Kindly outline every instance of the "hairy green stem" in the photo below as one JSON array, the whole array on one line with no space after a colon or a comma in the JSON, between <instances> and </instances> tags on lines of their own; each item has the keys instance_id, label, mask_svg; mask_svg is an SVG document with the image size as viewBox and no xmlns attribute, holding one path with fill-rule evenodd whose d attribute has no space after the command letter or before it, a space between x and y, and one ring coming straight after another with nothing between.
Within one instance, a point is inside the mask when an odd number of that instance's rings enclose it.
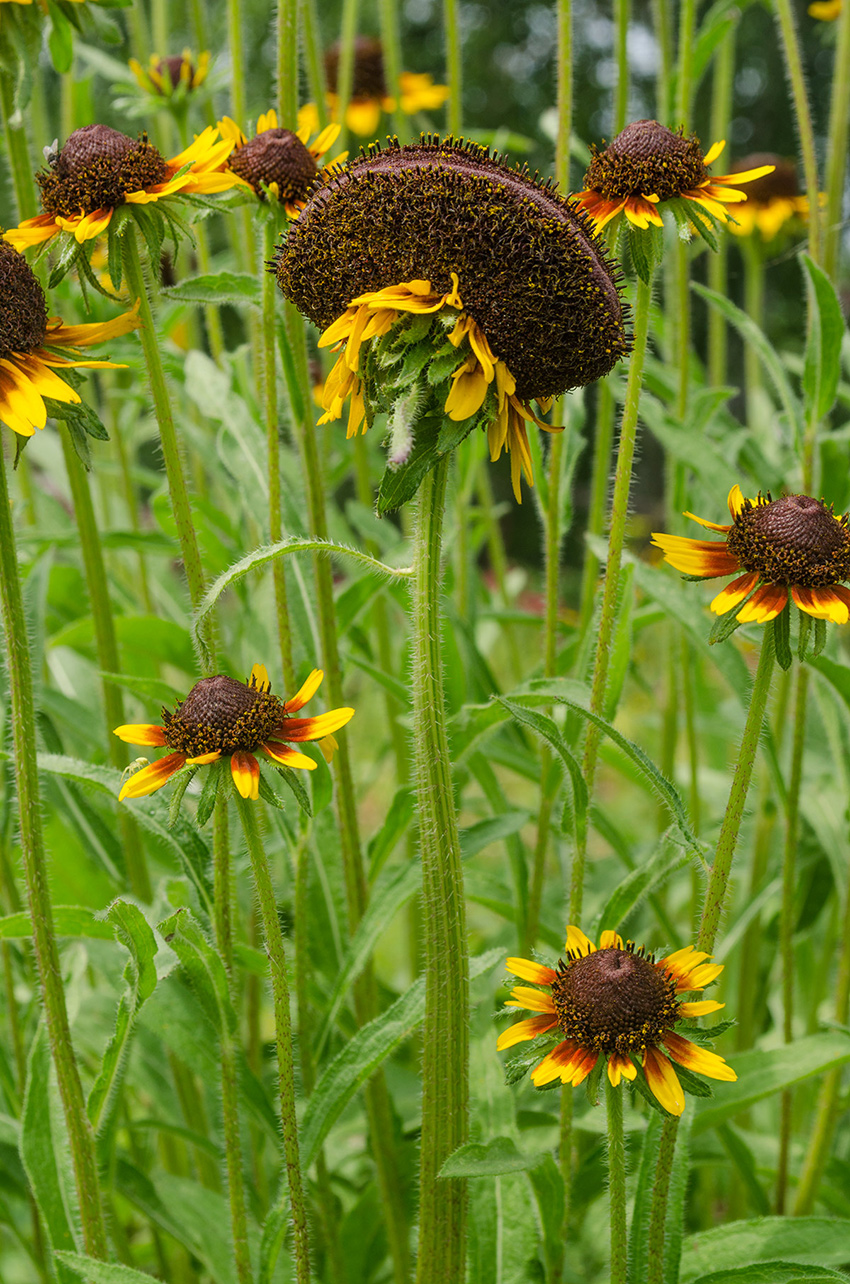
<instances>
[{"instance_id":1,"label":"hairy green stem","mask_svg":"<svg viewBox=\"0 0 850 1284\"><path fill-rule=\"evenodd\" d=\"M277 67L277 106L280 126L294 129L297 120L299 79L299 57L298 30L299 0L277 0L276 45Z\"/></svg>"},{"instance_id":2,"label":"hairy green stem","mask_svg":"<svg viewBox=\"0 0 850 1284\"><path fill-rule=\"evenodd\" d=\"M837 39L832 84L828 140L826 152L826 195L823 267L828 276L834 280L837 269L842 230L842 209L850 128L850 6L843 5L837 21ZM816 195L810 190L810 203L816 203Z\"/></svg>"},{"instance_id":3,"label":"hairy green stem","mask_svg":"<svg viewBox=\"0 0 850 1284\"><path fill-rule=\"evenodd\" d=\"M214 891L215 933L218 951L222 958L228 977L233 977L233 931L232 927L233 893L233 882L227 809L226 779L220 779L213 815L213 869ZM220 761L210 765L209 770L221 773L223 777L227 769Z\"/></svg>"},{"instance_id":4,"label":"hairy green stem","mask_svg":"<svg viewBox=\"0 0 850 1284\"><path fill-rule=\"evenodd\" d=\"M231 66L230 79L230 90L232 114L239 127L244 129L246 124L245 115L245 86L243 40L243 24L241 0L227 0L227 41Z\"/></svg>"},{"instance_id":5,"label":"hairy green stem","mask_svg":"<svg viewBox=\"0 0 850 1284\"><path fill-rule=\"evenodd\" d=\"M656 111L658 120L662 123L671 124L672 100L671 94L673 59L673 41L670 8L670 0L651 0L654 30L659 52L659 61L656 76Z\"/></svg>"},{"instance_id":6,"label":"hairy green stem","mask_svg":"<svg viewBox=\"0 0 850 1284\"><path fill-rule=\"evenodd\" d=\"M85 1251L91 1256L105 1260L108 1254L93 1134L88 1118L70 1031L53 919L42 830L36 748L36 725L29 641L18 570L17 554L3 452L0 448L0 604L6 641L6 663L9 682L13 749L21 849L35 954L48 1034L68 1133Z\"/></svg>"},{"instance_id":7,"label":"hairy green stem","mask_svg":"<svg viewBox=\"0 0 850 1284\"><path fill-rule=\"evenodd\" d=\"M745 309L748 316L762 329L764 322L765 280L763 244L758 233L754 232L750 237L744 239L741 246L745 271ZM763 386L761 361L751 344L745 344L744 350L745 388L747 424L752 432L756 425L760 394Z\"/></svg>"},{"instance_id":8,"label":"hairy green stem","mask_svg":"<svg viewBox=\"0 0 850 1284\"><path fill-rule=\"evenodd\" d=\"M821 215L818 196L819 185L815 137L807 93L802 58L792 0L774 0L775 10L780 29L787 70L790 82L803 163L805 186L809 199L808 227L809 231L809 251L815 262L820 263L822 254Z\"/></svg>"},{"instance_id":9,"label":"hairy green stem","mask_svg":"<svg viewBox=\"0 0 850 1284\"><path fill-rule=\"evenodd\" d=\"M442 531L449 462L446 456L423 480L419 492L415 526L415 567L412 594L413 661L412 686L418 813L425 907L423 930L426 979L426 1002L422 1065L422 1127L420 1151L420 1218L417 1284L440 1284L464 1278L465 1264L466 1189L463 1180L438 1180L444 1160L468 1139L468 958L463 881L446 724L441 635L440 594Z\"/></svg>"},{"instance_id":10,"label":"hairy green stem","mask_svg":"<svg viewBox=\"0 0 850 1284\"><path fill-rule=\"evenodd\" d=\"M328 122L326 99L326 89L321 32L316 0L301 0L300 7L301 28L310 98L316 105L320 129L324 129Z\"/></svg>"},{"instance_id":11,"label":"hairy green stem","mask_svg":"<svg viewBox=\"0 0 850 1284\"><path fill-rule=\"evenodd\" d=\"M401 107L400 79L403 68L398 0L380 0L379 9L385 73L390 95L395 98L396 107L392 115L392 128L402 144L411 142L411 134L409 122Z\"/></svg>"},{"instance_id":12,"label":"hairy green stem","mask_svg":"<svg viewBox=\"0 0 850 1284\"><path fill-rule=\"evenodd\" d=\"M229 1202L234 1260L238 1284L253 1284L254 1278L250 1258L246 1206L245 1182L243 1171L238 1100L237 1047L234 1035L227 1027L227 1020L223 1017L221 1023L220 1047L222 1111Z\"/></svg>"},{"instance_id":13,"label":"hairy green stem","mask_svg":"<svg viewBox=\"0 0 850 1284\"><path fill-rule=\"evenodd\" d=\"M627 43L630 18L630 0L614 0L613 10L615 33L615 54L617 73L614 95L612 137L616 137L625 127L628 108L630 80Z\"/></svg>"},{"instance_id":14,"label":"hairy green stem","mask_svg":"<svg viewBox=\"0 0 850 1284\"><path fill-rule=\"evenodd\" d=\"M678 50L676 93L674 107L674 117L676 126L682 126L687 131L690 126L693 90L693 57L696 28L696 0L681 0L679 9Z\"/></svg>"},{"instance_id":15,"label":"hairy green stem","mask_svg":"<svg viewBox=\"0 0 850 1284\"><path fill-rule=\"evenodd\" d=\"M607 1074L603 1072L606 1099L608 1180L610 1227L610 1284L626 1284L627 1272L626 1176L626 1163L624 1137L623 1110L624 1088L612 1086Z\"/></svg>"},{"instance_id":16,"label":"hairy green stem","mask_svg":"<svg viewBox=\"0 0 850 1284\"><path fill-rule=\"evenodd\" d=\"M648 1254L646 1284L662 1284L665 1279L664 1264L666 1237L665 1231L669 1189L679 1125L679 1118L666 1118L662 1127L656 1164L647 1240Z\"/></svg>"},{"instance_id":17,"label":"hairy green stem","mask_svg":"<svg viewBox=\"0 0 850 1284\"><path fill-rule=\"evenodd\" d=\"M14 102L14 80L8 72L0 70L0 112L2 116L6 148L6 160L10 170L19 220L35 216L39 211L39 205L25 130L22 121L16 120Z\"/></svg>"},{"instance_id":18,"label":"hairy green stem","mask_svg":"<svg viewBox=\"0 0 850 1284\"><path fill-rule=\"evenodd\" d=\"M308 1284L311 1275L310 1268L307 1215L303 1190L297 1129L291 1014L284 941L270 872L257 820L257 804L237 794L235 799L251 863L257 897L263 923L265 946L270 961L278 1067L278 1081L285 1164L287 1173L294 1234L294 1251L297 1284Z\"/></svg>"},{"instance_id":19,"label":"hairy green stem","mask_svg":"<svg viewBox=\"0 0 850 1284\"><path fill-rule=\"evenodd\" d=\"M448 134L460 137L462 127L463 107L462 100L463 93L460 6L458 0L443 0L443 15L446 49L446 72L450 95L446 105Z\"/></svg>"},{"instance_id":20,"label":"hairy green stem","mask_svg":"<svg viewBox=\"0 0 850 1284\"><path fill-rule=\"evenodd\" d=\"M722 39L715 55L712 87L710 137L712 141L724 139L728 136L733 99L736 43L736 32L734 28ZM715 386L723 386L727 377L727 337L726 320L718 309L710 308L708 312L708 364L709 382ZM728 259L729 237L720 236L718 251L709 255L708 272L710 286L725 296L728 292ZM751 345L746 345L747 353Z\"/></svg>"},{"instance_id":21,"label":"hairy green stem","mask_svg":"<svg viewBox=\"0 0 850 1284\"><path fill-rule=\"evenodd\" d=\"M359 0L342 0L342 12L340 36L338 48L339 52L337 67L337 83L336 87L338 120L341 128L338 145L341 149L346 149L348 144L348 130L346 120L346 113L351 100L354 76L355 45L358 21Z\"/></svg>"},{"instance_id":22,"label":"hairy green stem","mask_svg":"<svg viewBox=\"0 0 850 1284\"><path fill-rule=\"evenodd\" d=\"M613 437L615 404L610 381L606 379L598 383L598 395L594 436L594 453L590 489L590 500L587 523L587 534L599 537L604 533L610 482L611 452ZM598 587L600 560L587 545L584 556L580 601L580 635L584 637L593 617Z\"/></svg>"}]
</instances>

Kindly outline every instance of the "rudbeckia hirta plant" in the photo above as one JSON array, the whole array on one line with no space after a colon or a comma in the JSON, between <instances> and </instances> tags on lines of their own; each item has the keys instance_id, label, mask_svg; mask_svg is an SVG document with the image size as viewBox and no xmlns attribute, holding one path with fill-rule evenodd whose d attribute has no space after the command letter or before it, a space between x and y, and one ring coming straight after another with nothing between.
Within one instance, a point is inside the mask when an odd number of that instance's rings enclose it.
<instances>
[{"instance_id":1,"label":"rudbeckia hirta plant","mask_svg":"<svg viewBox=\"0 0 850 1284\"><path fill-rule=\"evenodd\" d=\"M136 140L107 126L92 124L73 131L61 149L49 156L47 169L35 175L41 194L43 213L27 220L5 234L7 239L18 249L45 242L65 231L82 244L107 231L116 209L124 205L149 205L174 196L224 192L240 181L225 167L234 142L220 139L217 129L209 126L183 151L167 161L143 132Z\"/></svg>"},{"instance_id":2,"label":"rudbeckia hirta plant","mask_svg":"<svg viewBox=\"0 0 850 1284\"><path fill-rule=\"evenodd\" d=\"M339 358L324 387L322 422L338 418L349 398L348 436L367 429L378 411L388 412L389 465L378 507L396 506L413 494L424 474L476 427L487 429L492 460L510 451L514 493L519 501L521 474L534 483L525 425L532 423L552 431L530 407L534 400L543 414L555 396L605 375L628 348L619 277L577 206L521 168L511 169L474 144L427 138L415 146L373 148L346 166L320 176L308 202L277 252L276 271L281 290L324 332L320 344L338 349Z\"/></svg>"},{"instance_id":3,"label":"rudbeckia hirta plant","mask_svg":"<svg viewBox=\"0 0 850 1284\"><path fill-rule=\"evenodd\" d=\"M532 1083L541 1088L559 1079L563 1085L579 1086L600 1064L613 1087L641 1075L652 1095L670 1115L681 1116L685 1106L684 1090L673 1064L717 1080L735 1081L737 1075L720 1056L692 1041L675 1028L679 1022L720 1010L724 1005L713 1000L684 1001L682 994L701 991L718 977L724 966L710 962L707 954L689 946L660 960L611 931L603 931L598 947L576 926L567 927L566 957L553 968L520 957L506 960L509 972L532 985L515 986L506 1006L538 1013L506 1029L498 1039L498 1051L557 1031L560 1040L531 1072Z\"/></svg>"},{"instance_id":4,"label":"rudbeckia hirta plant","mask_svg":"<svg viewBox=\"0 0 850 1284\"><path fill-rule=\"evenodd\" d=\"M228 169L263 201L269 193L273 195L290 217L296 217L304 205L319 171L319 162L339 135L339 125L329 125L310 143L310 126L302 123L296 131L278 127L277 112L272 109L258 117L254 136L249 139L232 118L224 117L217 125L223 138L234 145L228 161ZM334 164L345 158L343 154L334 160Z\"/></svg>"},{"instance_id":5,"label":"rudbeckia hirta plant","mask_svg":"<svg viewBox=\"0 0 850 1284\"><path fill-rule=\"evenodd\" d=\"M181 55L163 57L157 54L151 54L148 66L144 67L137 59L131 58L128 64L140 87L146 93L169 98L179 93L185 95L198 88L207 79L212 55L207 51L201 53L196 60L191 50L185 48Z\"/></svg>"},{"instance_id":6,"label":"rudbeckia hirta plant","mask_svg":"<svg viewBox=\"0 0 850 1284\"><path fill-rule=\"evenodd\" d=\"M239 794L246 799L258 799L260 786L260 767L255 753L261 752L277 767L315 769L315 761L291 747L291 743L321 740L327 757L336 745L332 734L344 726L354 714L353 708L341 708L308 718L293 718L315 694L323 678L322 670L313 670L296 695L282 702L272 694L266 666L256 664L246 684L221 674L198 681L172 714L164 708L162 724L126 724L115 729L115 734L130 744L170 748L172 752L131 775L123 785L118 799L142 797L156 791L185 766L199 767L229 756L232 777Z\"/></svg>"},{"instance_id":7,"label":"rudbeckia hirta plant","mask_svg":"<svg viewBox=\"0 0 850 1284\"><path fill-rule=\"evenodd\" d=\"M58 318L49 318L44 291L23 256L6 241L0 240L0 421L24 438L45 427L48 413L45 399L73 405L82 402L78 392L60 377L59 371L78 367L97 368L119 368L112 362L78 358L77 350L126 334L140 325L136 310L123 314L110 322L67 326Z\"/></svg>"},{"instance_id":8,"label":"rudbeckia hirta plant","mask_svg":"<svg viewBox=\"0 0 850 1284\"><path fill-rule=\"evenodd\" d=\"M374 37L361 36L355 41L352 92L345 116L346 127L359 137L373 137L377 132L382 112L393 112L398 104L403 113L410 115L420 112L438 109L445 103L449 95L448 86L435 84L428 73L400 72L397 99L387 86L382 43ZM339 104L337 92L339 65L339 46L334 44L325 54L325 68L330 91L327 95L327 104L333 119L338 116Z\"/></svg>"},{"instance_id":9,"label":"rudbeckia hirta plant","mask_svg":"<svg viewBox=\"0 0 850 1284\"><path fill-rule=\"evenodd\" d=\"M770 153L757 153L743 159L735 168L746 171L768 163L773 165L773 171L748 183L745 201L736 207L733 221L729 223L729 230L737 236L746 237L756 233L765 241L773 240L783 228L795 223L799 226L807 217L809 205L807 196L800 193L796 167L792 162ZM735 169L730 177L734 179Z\"/></svg>"},{"instance_id":10,"label":"rudbeckia hirta plant","mask_svg":"<svg viewBox=\"0 0 850 1284\"><path fill-rule=\"evenodd\" d=\"M743 571L711 601L711 610L720 616L735 610L738 623L765 623L778 617L791 599L801 612L818 620L844 624L850 620L850 590L845 586L850 577L850 531L847 513L837 518L831 506L811 496L792 494L773 501L770 492L746 499L737 484L727 497L732 524L720 525L687 513L692 520L725 536L723 541L704 541L659 533L653 534L653 543L664 551L666 561L692 578L714 578Z\"/></svg>"},{"instance_id":11,"label":"rudbeckia hirta plant","mask_svg":"<svg viewBox=\"0 0 850 1284\"><path fill-rule=\"evenodd\" d=\"M725 142L715 142L704 155L697 136L685 137L683 131L675 132L650 118L630 123L603 151L593 146L593 156L585 177L585 187L576 198L600 229L621 214L636 228L644 230L651 224L662 227L661 209L665 203L681 201L699 207L721 223L729 220L726 205L746 201L746 194L736 188L772 172L773 165L759 165L748 171L719 176L709 174L708 168L724 150ZM678 206L674 209L683 216L689 211Z\"/></svg>"}]
</instances>

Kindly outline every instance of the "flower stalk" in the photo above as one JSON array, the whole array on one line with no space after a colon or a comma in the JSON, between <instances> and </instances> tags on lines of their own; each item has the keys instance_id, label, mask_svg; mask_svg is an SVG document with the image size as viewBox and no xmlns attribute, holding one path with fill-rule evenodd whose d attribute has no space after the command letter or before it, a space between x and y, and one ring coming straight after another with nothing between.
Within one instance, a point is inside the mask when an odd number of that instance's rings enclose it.
<instances>
[{"instance_id":1,"label":"flower stalk","mask_svg":"<svg viewBox=\"0 0 850 1284\"><path fill-rule=\"evenodd\" d=\"M829 134L826 152L826 200L823 267L829 277L835 279L843 224L841 216L850 129L850 6L844 5L836 23L838 27L831 96Z\"/></svg>"},{"instance_id":2,"label":"flower stalk","mask_svg":"<svg viewBox=\"0 0 850 1284\"><path fill-rule=\"evenodd\" d=\"M797 27L791 0L775 0L775 12L779 24L794 106L803 164L806 191L809 195L808 227L809 231L809 251L815 263L820 263L822 251L821 218L818 199L819 187L816 146L812 119L808 100Z\"/></svg>"},{"instance_id":3,"label":"flower stalk","mask_svg":"<svg viewBox=\"0 0 850 1284\"><path fill-rule=\"evenodd\" d=\"M624 1092L611 1084L609 1077L604 1074L606 1100L608 1180L610 1227L610 1284L626 1284L627 1272L626 1176L625 1167L626 1163L624 1137L623 1104Z\"/></svg>"},{"instance_id":4,"label":"flower stalk","mask_svg":"<svg viewBox=\"0 0 850 1284\"><path fill-rule=\"evenodd\" d=\"M38 203L32 165L29 155L26 134L22 125L14 122L14 80L7 71L0 71L0 112L3 122L6 147L6 158L11 174L19 220L35 216L38 212Z\"/></svg>"}]
</instances>

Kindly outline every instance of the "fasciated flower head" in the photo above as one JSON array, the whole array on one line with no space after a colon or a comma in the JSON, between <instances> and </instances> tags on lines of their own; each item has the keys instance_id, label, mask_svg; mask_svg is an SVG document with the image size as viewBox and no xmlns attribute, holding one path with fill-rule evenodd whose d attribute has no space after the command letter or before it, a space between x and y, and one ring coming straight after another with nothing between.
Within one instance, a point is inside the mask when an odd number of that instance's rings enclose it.
<instances>
[{"instance_id":1,"label":"fasciated flower head","mask_svg":"<svg viewBox=\"0 0 850 1284\"><path fill-rule=\"evenodd\" d=\"M156 54L151 54L148 67L144 67L134 58L129 60L129 65L140 87L146 92L157 96L170 98L179 91L186 95L198 87L207 79L212 55L207 51L201 53L196 61L191 51L187 47L180 55L162 57Z\"/></svg>"},{"instance_id":2,"label":"fasciated flower head","mask_svg":"<svg viewBox=\"0 0 850 1284\"><path fill-rule=\"evenodd\" d=\"M729 230L738 236L750 236L757 232L764 241L773 240L787 224L804 222L808 214L808 198L800 193L795 163L772 153L755 153L734 164L730 177L734 180L736 172L746 172L771 164L773 171L748 183L745 201L736 208L734 221L729 224Z\"/></svg>"},{"instance_id":3,"label":"fasciated flower head","mask_svg":"<svg viewBox=\"0 0 850 1284\"><path fill-rule=\"evenodd\" d=\"M333 736L355 714L353 708L342 708L312 717L300 719L292 717L313 697L323 678L322 670L314 670L296 695L283 703L272 694L266 668L255 664L247 684L222 675L199 680L173 713L162 709L162 725L128 724L115 729L115 734L130 744L168 747L172 752L131 776L123 785L118 799L141 797L156 791L184 766L201 766L229 756L233 781L242 797L255 799L259 796L260 768L255 753L260 750L276 766L315 769L314 760L290 747L290 743L318 740L328 761L336 745Z\"/></svg>"},{"instance_id":4,"label":"fasciated flower head","mask_svg":"<svg viewBox=\"0 0 850 1284\"><path fill-rule=\"evenodd\" d=\"M712 600L711 610L720 616L735 609L738 623L763 623L775 619L785 608L790 597L799 609L815 619L846 623L850 620L850 589L843 586L850 578L850 532L847 513L838 518L825 502L806 495L790 495L773 501L769 492L748 500L736 485L727 497L732 524L719 525L687 513L692 520L725 536L724 541L702 541L659 533L653 534L653 543L664 551L666 561L687 575L709 578L745 571Z\"/></svg>"},{"instance_id":5,"label":"fasciated flower head","mask_svg":"<svg viewBox=\"0 0 850 1284\"><path fill-rule=\"evenodd\" d=\"M219 138L217 129L207 128L181 153L167 161L143 133L135 140L109 127L96 124L79 128L71 134L61 150L50 155L47 169L35 175L41 192L43 213L6 232L6 238L18 249L50 240L64 230L81 243L95 238L107 229L115 209L125 204L150 204L178 194L186 195L224 191L240 182L225 166L233 144Z\"/></svg>"},{"instance_id":6,"label":"fasciated flower head","mask_svg":"<svg viewBox=\"0 0 850 1284\"><path fill-rule=\"evenodd\" d=\"M673 200L695 202L720 222L730 219L725 204L746 201L746 193L735 190L734 185L747 183L770 172L773 167L765 164L733 175L711 176L707 168L722 152L726 142L715 143L704 156L697 136L685 137L683 131L674 132L655 120L632 121L603 151L593 146L593 157L585 178L585 188L576 198L600 229L622 213L634 227L644 230L651 224L664 226L658 206Z\"/></svg>"},{"instance_id":7,"label":"fasciated flower head","mask_svg":"<svg viewBox=\"0 0 850 1284\"><path fill-rule=\"evenodd\" d=\"M59 318L49 318L46 297L37 279L24 258L8 241L0 239L0 420L21 436L27 437L45 426L48 414L44 398L68 404L80 404L80 395L57 374L57 370L79 367L98 368L119 368L113 362L80 359L76 350L128 333L140 324L135 310L106 323L65 326Z\"/></svg>"},{"instance_id":8,"label":"fasciated flower head","mask_svg":"<svg viewBox=\"0 0 850 1284\"><path fill-rule=\"evenodd\" d=\"M258 118L255 136L249 139L231 118L225 117L218 124L222 137L235 143L228 162L230 170L264 201L268 191L281 203L290 217L296 217L305 204L319 171L319 162L339 135L339 125L329 125L310 143L310 125L300 124L296 131L278 127L277 113L273 109ZM347 154L342 154L331 163L338 164Z\"/></svg>"},{"instance_id":9,"label":"fasciated flower head","mask_svg":"<svg viewBox=\"0 0 850 1284\"><path fill-rule=\"evenodd\" d=\"M348 165L320 177L305 208L278 249L275 268L280 289L324 332L322 345L345 343L345 348L325 386L326 419L339 417L344 400L352 396L349 435L371 419L370 406L390 408L411 422L428 411L474 426L502 425L491 432L491 452L517 445L516 490L526 421L534 419L528 402L543 401L605 375L628 348L617 274L576 206L524 169L507 167L476 145L427 137L416 146L373 148ZM415 343L431 345L412 354L401 351ZM414 379L404 356L417 363L422 356ZM530 481L530 457L521 464Z\"/></svg>"},{"instance_id":10,"label":"fasciated flower head","mask_svg":"<svg viewBox=\"0 0 850 1284\"><path fill-rule=\"evenodd\" d=\"M515 976L538 987L515 986L507 1005L540 1013L508 1028L499 1038L496 1048L503 1050L557 1030L562 1038L530 1073L533 1083L540 1088L559 1079L564 1084L579 1086L603 1058L611 1084L617 1087L623 1078L634 1081L640 1072L654 1097L671 1115L682 1115L685 1103L684 1092L672 1063L711 1078L734 1082L737 1076L721 1057L675 1032L676 1023L722 1009L723 1005L713 1000L682 1001L682 994L701 991L719 975L723 966L708 962L709 956L689 946L660 960L611 931L603 931L598 949L576 926L567 928L566 957L554 969L529 960L509 958L506 966Z\"/></svg>"}]
</instances>

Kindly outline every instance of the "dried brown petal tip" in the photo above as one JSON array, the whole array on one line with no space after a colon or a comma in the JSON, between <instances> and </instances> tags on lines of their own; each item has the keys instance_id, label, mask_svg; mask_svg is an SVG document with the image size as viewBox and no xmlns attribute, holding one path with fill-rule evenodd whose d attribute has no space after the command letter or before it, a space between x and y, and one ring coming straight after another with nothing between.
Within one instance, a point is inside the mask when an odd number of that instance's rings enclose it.
<instances>
[{"instance_id":1,"label":"dried brown petal tip","mask_svg":"<svg viewBox=\"0 0 850 1284\"><path fill-rule=\"evenodd\" d=\"M558 1016L558 1023L566 1038L582 1046L610 1054L642 1051L648 1046L655 1046L676 1021L678 1008L674 981L647 958L629 948L608 948L559 964L558 973L551 987L552 997Z\"/></svg>"},{"instance_id":2,"label":"dried brown petal tip","mask_svg":"<svg viewBox=\"0 0 850 1284\"><path fill-rule=\"evenodd\" d=\"M48 170L36 175L45 212L63 217L87 214L99 209L110 209L123 203L127 193L140 191L164 180L168 166L160 153L143 134L136 141L109 127L95 124L80 128L72 133Z\"/></svg>"},{"instance_id":3,"label":"dried brown petal tip","mask_svg":"<svg viewBox=\"0 0 850 1284\"><path fill-rule=\"evenodd\" d=\"M233 152L229 160L229 167L252 186L255 192L262 196L262 184L277 184L279 197L282 202L305 200L318 171L315 159L294 132L286 129L276 128L263 131Z\"/></svg>"},{"instance_id":4,"label":"dried brown petal tip","mask_svg":"<svg viewBox=\"0 0 850 1284\"><path fill-rule=\"evenodd\" d=\"M283 706L271 693L222 675L199 680L173 714L163 709L163 724L168 747L191 758L218 751L229 755L238 750L251 751L270 737L284 718Z\"/></svg>"},{"instance_id":5,"label":"dried brown petal tip","mask_svg":"<svg viewBox=\"0 0 850 1284\"><path fill-rule=\"evenodd\" d=\"M48 317L45 296L40 284L23 256L7 242L0 238L0 358L5 358L11 353L23 353L39 347L45 339Z\"/></svg>"},{"instance_id":6,"label":"dried brown petal tip","mask_svg":"<svg viewBox=\"0 0 850 1284\"><path fill-rule=\"evenodd\" d=\"M728 549L748 572L758 571L765 582L809 588L819 588L846 582L850 577L850 534L846 515L837 519L830 506L810 496L792 495L773 501L769 495L752 502L746 499L727 538Z\"/></svg>"},{"instance_id":7,"label":"dried brown petal tip","mask_svg":"<svg viewBox=\"0 0 850 1284\"><path fill-rule=\"evenodd\" d=\"M656 195L662 201L671 199L696 188L709 177L697 136L684 137L682 132L674 132L653 119L631 122L603 152L593 146L593 158L585 178L585 188L598 192L607 200L620 200L633 195Z\"/></svg>"}]
</instances>

